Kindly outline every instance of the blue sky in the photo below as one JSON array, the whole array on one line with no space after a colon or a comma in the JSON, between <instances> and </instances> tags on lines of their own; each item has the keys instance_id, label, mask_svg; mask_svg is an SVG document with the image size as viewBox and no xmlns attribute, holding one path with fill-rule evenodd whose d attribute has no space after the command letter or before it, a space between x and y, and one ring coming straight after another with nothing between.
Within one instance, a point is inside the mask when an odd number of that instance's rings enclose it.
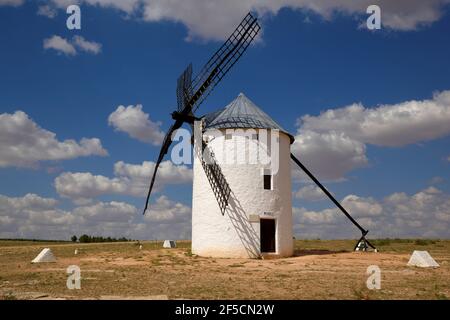
<instances>
[{"instance_id":1,"label":"blue sky","mask_svg":"<svg viewBox=\"0 0 450 320\"><path fill-rule=\"evenodd\" d=\"M159 1L81 1L82 29L74 31L66 29L65 1L40 1L0 0L0 121L2 136L0 140L0 237L65 238L83 232L139 238L188 238L192 189L189 168L169 168L164 185L153 197L156 218L139 217L144 203L145 176L133 175L130 169L150 171L142 162L155 160L159 151L156 138L171 125L169 114L176 106L175 87L177 78L190 61L198 71L249 8L260 13L263 30L261 40L249 49L242 59L201 107L199 113L207 113L223 107L242 92L298 139L293 149L323 179L338 198L378 236L450 237L450 90L450 41L450 7L446 1L430 1L429 6L419 2L400 1L397 6L381 3L383 29L374 31L361 27L368 16L354 1L343 2L345 10L332 7L332 3L311 10L310 1L299 1L298 5L262 8L255 4L215 1L217 6L206 10L199 1L188 1L196 10L182 12ZM294 231L300 237L351 237L355 232L325 200L315 199L315 190L307 181L294 179ZM117 110L121 105L141 119L149 117L147 123L124 123ZM64 143L68 139L75 139L71 155L67 155ZM197 17L197 8L204 15L218 15L217 20ZM114 172L114 165L123 161L122 173ZM353 112L346 107L359 103L360 109ZM107 121L114 112L118 121ZM321 115L328 110L338 110L333 114ZM80 141L84 138L92 139L85 145ZM138 188L130 191L129 184Z\"/></svg>"}]
</instances>

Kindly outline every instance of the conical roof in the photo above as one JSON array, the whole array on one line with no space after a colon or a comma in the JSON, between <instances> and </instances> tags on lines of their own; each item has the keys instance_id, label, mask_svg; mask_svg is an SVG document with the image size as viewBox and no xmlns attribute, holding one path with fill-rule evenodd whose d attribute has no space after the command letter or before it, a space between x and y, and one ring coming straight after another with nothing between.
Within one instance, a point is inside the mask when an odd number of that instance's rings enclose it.
<instances>
[{"instance_id":1,"label":"conical roof","mask_svg":"<svg viewBox=\"0 0 450 320\"><path fill-rule=\"evenodd\" d=\"M206 115L204 116L205 124L205 129L243 128L266 129L277 129L290 137L291 143L294 141L294 137L290 133L286 131L242 93L240 93L237 98L224 108Z\"/></svg>"}]
</instances>

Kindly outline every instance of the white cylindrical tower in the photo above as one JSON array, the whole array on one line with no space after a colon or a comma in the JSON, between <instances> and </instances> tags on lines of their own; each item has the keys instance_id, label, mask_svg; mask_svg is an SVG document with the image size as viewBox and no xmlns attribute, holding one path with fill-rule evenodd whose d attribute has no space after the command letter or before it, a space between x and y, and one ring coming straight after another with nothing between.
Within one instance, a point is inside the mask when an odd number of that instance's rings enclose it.
<instances>
[{"instance_id":1,"label":"white cylindrical tower","mask_svg":"<svg viewBox=\"0 0 450 320\"><path fill-rule=\"evenodd\" d=\"M233 102L223 109L206 116L203 121L206 131L202 139L208 141L207 147L214 152L217 163L231 191L225 210L221 210L215 192L199 158L195 157L193 171L192 236L192 253L200 256L254 258L267 254L289 256L293 254L290 146L294 137L285 131L246 97L241 93ZM201 150L197 140L194 149ZM217 131L211 133L212 128Z\"/></svg>"}]
</instances>

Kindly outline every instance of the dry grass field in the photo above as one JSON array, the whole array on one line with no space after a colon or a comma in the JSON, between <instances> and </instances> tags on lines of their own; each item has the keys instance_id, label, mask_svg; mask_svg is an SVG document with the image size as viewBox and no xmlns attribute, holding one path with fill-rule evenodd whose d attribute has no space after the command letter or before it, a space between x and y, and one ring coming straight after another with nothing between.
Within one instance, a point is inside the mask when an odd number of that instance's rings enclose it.
<instances>
[{"instance_id":1,"label":"dry grass field","mask_svg":"<svg viewBox=\"0 0 450 320\"><path fill-rule=\"evenodd\" d=\"M296 240L296 257L266 260L218 259L198 257L190 253L190 242L178 242L177 249L162 249L162 243L142 242L143 250L134 242L121 243L81 244L49 242L0 241L0 299L236 299L450 299L450 241L400 240L377 240L378 253L362 253L352 252L354 240ZM424 269L405 266L413 249L428 250L441 267L434 269ZM376 264L382 271L381 290L369 290L366 286L366 267ZM66 286L66 268L70 265L78 265L81 269L81 290L69 290ZM50 247L57 258L55 263L33 264L29 262L45 247ZM79 254L73 254L77 247Z\"/></svg>"}]
</instances>

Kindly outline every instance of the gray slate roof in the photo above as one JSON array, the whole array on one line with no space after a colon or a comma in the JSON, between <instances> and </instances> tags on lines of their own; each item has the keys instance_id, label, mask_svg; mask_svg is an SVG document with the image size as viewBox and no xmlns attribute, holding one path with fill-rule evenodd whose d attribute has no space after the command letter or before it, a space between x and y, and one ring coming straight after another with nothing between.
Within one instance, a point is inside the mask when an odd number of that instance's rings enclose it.
<instances>
[{"instance_id":1,"label":"gray slate roof","mask_svg":"<svg viewBox=\"0 0 450 320\"><path fill-rule=\"evenodd\" d=\"M242 93L240 93L237 98L224 108L208 114L204 116L205 124L205 129L209 129L213 128L217 129L232 128L243 128L266 129L277 129L290 137L291 143L295 140L293 136L279 125L269 116L258 107Z\"/></svg>"}]
</instances>

